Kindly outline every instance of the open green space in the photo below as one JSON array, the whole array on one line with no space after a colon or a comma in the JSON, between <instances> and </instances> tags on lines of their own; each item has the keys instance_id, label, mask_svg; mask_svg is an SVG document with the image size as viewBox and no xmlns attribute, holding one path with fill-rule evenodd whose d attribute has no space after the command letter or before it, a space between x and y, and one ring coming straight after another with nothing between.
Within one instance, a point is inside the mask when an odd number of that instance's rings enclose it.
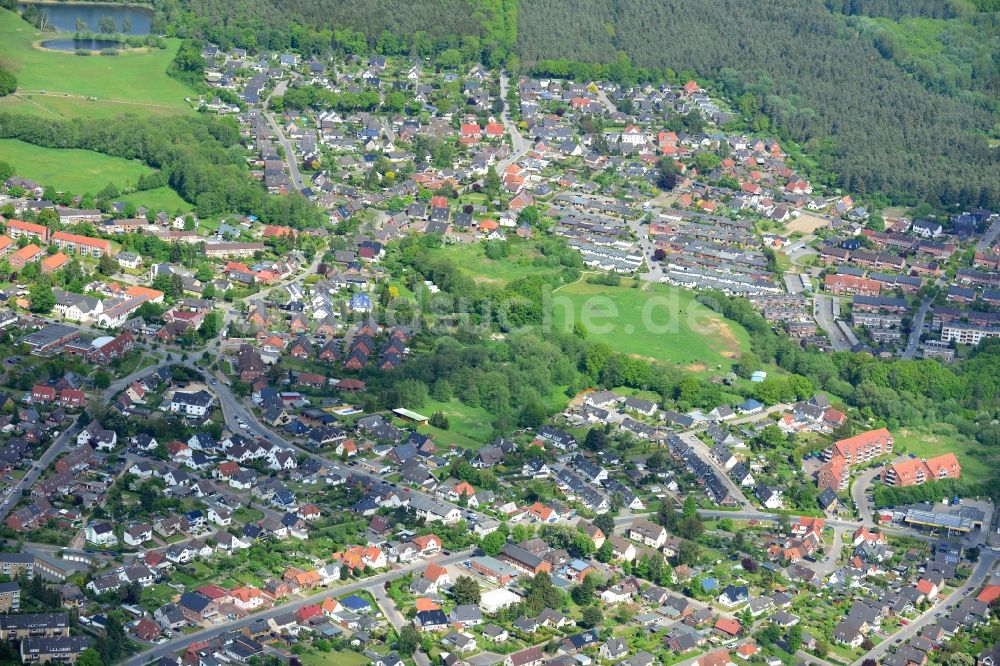
<instances>
[{"instance_id":1,"label":"open green space","mask_svg":"<svg viewBox=\"0 0 1000 666\"><path fill-rule=\"evenodd\" d=\"M458 266L477 282L496 283L504 284L529 275L540 275L556 273L562 268L535 264L537 260L542 261L543 256L531 243L509 239L509 256L496 260L486 257L484 243L459 244L445 246L436 251L453 259Z\"/></svg>"},{"instance_id":2,"label":"open green space","mask_svg":"<svg viewBox=\"0 0 1000 666\"><path fill-rule=\"evenodd\" d=\"M903 428L893 431L896 451L904 450L924 459L950 452L957 456L961 467L961 477L965 480L976 482L991 478L1000 460L1000 455L975 441L961 435L951 424L939 423L927 428Z\"/></svg>"},{"instance_id":3,"label":"open green space","mask_svg":"<svg viewBox=\"0 0 1000 666\"><path fill-rule=\"evenodd\" d=\"M456 399L445 402L429 400L418 412L429 417L436 412L441 412L449 419L449 430L444 430L430 426L422 426L417 429L422 433L432 435L435 441L446 446L452 445L468 449L477 449L490 439L493 433L492 418L488 411L482 408L465 405Z\"/></svg>"},{"instance_id":4,"label":"open green space","mask_svg":"<svg viewBox=\"0 0 1000 666\"><path fill-rule=\"evenodd\" d=\"M155 171L141 162L103 155L99 153L85 150L46 148L11 139L0 139L0 155L2 159L12 165L19 176L31 179L45 186L51 186L61 191L95 194L111 182L119 187L134 185L141 175L150 174Z\"/></svg>"},{"instance_id":5,"label":"open green space","mask_svg":"<svg viewBox=\"0 0 1000 666\"><path fill-rule=\"evenodd\" d=\"M173 114L187 112L191 109L184 99L195 92L165 73L179 47L180 39L167 39L167 49L144 49L124 51L114 56L91 55L85 56L40 48L36 42L57 37L58 33L43 33L11 11L0 9L0 61L15 73L18 79L18 93L0 100L0 111L8 110L66 117L111 117L127 112L154 114Z\"/></svg>"},{"instance_id":6,"label":"open green space","mask_svg":"<svg viewBox=\"0 0 1000 666\"><path fill-rule=\"evenodd\" d=\"M340 651L322 652L316 651L298 655L299 659L304 666L364 666L372 661L360 653L350 651Z\"/></svg>"},{"instance_id":7,"label":"open green space","mask_svg":"<svg viewBox=\"0 0 1000 666\"><path fill-rule=\"evenodd\" d=\"M163 210L171 214L188 212L192 209L192 205L183 199L171 188L165 186L149 190L136 192L120 197L120 200L133 203L137 206L143 206L150 210L157 212Z\"/></svg>"},{"instance_id":8,"label":"open green space","mask_svg":"<svg viewBox=\"0 0 1000 666\"><path fill-rule=\"evenodd\" d=\"M570 332L575 322L583 322L588 329L588 339L607 343L616 351L679 366L694 372L709 372L720 366L726 371L732 361L749 348L749 336L739 324L730 321L696 301L692 291L658 284L640 283L637 287L627 279L619 287L591 284L583 278L578 282L557 288L552 295L549 324L553 330ZM508 256L498 259L487 258L484 243L445 246L435 251L450 257L471 279L481 282L505 284L522 277L561 271L559 266L550 267L532 242L510 239Z\"/></svg>"},{"instance_id":9,"label":"open green space","mask_svg":"<svg viewBox=\"0 0 1000 666\"><path fill-rule=\"evenodd\" d=\"M695 300L693 291L664 285L645 283L636 288L631 285L613 287L581 281L556 290L552 295L551 324L553 330L569 332L578 321L585 327L589 340L607 343L615 351L682 367L693 372L707 372L720 367L727 372L731 362L749 348L749 335L740 325L726 319Z\"/></svg>"}]
</instances>

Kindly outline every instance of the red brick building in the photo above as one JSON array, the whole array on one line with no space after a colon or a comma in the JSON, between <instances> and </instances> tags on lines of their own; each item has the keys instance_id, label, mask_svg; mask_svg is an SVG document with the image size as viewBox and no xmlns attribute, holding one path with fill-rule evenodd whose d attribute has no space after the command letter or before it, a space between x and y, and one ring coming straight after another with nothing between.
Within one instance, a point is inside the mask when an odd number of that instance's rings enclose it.
<instances>
[{"instance_id":1,"label":"red brick building","mask_svg":"<svg viewBox=\"0 0 1000 666\"><path fill-rule=\"evenodd\" d=\"M879 282L866 278L847 275L836 274L834 275L828 275L825 279L825 289L829 292L840 295L859 295L876 296L880 294L881 286Z\"/></svg>"}]
</instances>

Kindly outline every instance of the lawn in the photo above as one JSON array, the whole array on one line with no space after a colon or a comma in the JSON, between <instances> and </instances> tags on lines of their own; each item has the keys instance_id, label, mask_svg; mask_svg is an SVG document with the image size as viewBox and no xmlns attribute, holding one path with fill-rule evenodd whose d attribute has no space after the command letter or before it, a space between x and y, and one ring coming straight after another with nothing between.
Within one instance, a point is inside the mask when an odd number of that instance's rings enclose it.
<instances>
[{"instance_id":1,"label":"lawn","mask_svg":"<svg viewBox=\"0 0 1000 666\"><path fill-rule=\"evenodd\" d=\"M298 657L303 666L364 666L372 661L360 653L350 651L333 651L325 653L317 651L298 655Z\"/></svg>"},{"instance_id":2,"label":"lawn","mask_svg":"<svg viewBox=\"0 0 1000 666\"><path fill-rule=\"evenodd\" d=\"M643 283L641 287L624 286L612 287L580 281L556 290L552 296L550 324L555 331L570 332L576 322L581 322L587 330L588 340L606 343L616 351L681 367L693 372L707 372L718 366L727 371L730 363L749 347L749 336L743 328L696 301L692 291L660 284Z\"/></svg>"},{"instance_id":3,"label":"lawn","mask_svg":"<svg viewBox=\"0 0 1000 666\"><path fill-rule=\"evenodd\" d=\"M153 169L137 161L108 156L85 150L46 148L11 139L0 139L0 156L15 168L17 175L33 180L45 186L51 186L61 191L96 194L110 182L119 187L134 185L141 175L154 173Z\"/></svg>"},{"instance_id":4,"label":"lawn","mask_svg":"<svg viewBox=\"0 0 1000 666\"><path fill-rule=\"evenodd\" d=\"M143 206L155 212L163 210L171 214L188 212L192 209L192 205L183 199L171 188L165 186L149 190L136 192L120 197L120 200L133 203L137 206Z\"/></svg>"},{"instance_id":5,"label":"lawn","mask_svg":"<svg viewBox=\"0 0 1000 666\"><path fill-rule=\"evenodd\" d=\"M165 73L180 44L179 39L169 39L167 48L124 52L115 56L78 56L73 53L48 50L36 46L35 42L57 36L57 33L42 33L10 10L0 10L0 60L15 73L18 79L18 93L0 100L0 110L14 110L66 117L112 117L128 111L158 114L173 114L187 112L192 108L184 101L185 97L194 95L194 91Z\"/></svg>"},{"instance_id":6,"label":"lawn","mask_svg":"<svg viewBox=\"0 0 1000 666\"><path fill-rule=\"evenodd\" d=\"M961 478L975 482L983 481L990 478L1000 460L1000 456L974 441L958 433L954 427L948 424L939 423L922 429L912 428L903 428L893 432L895 451L901 451L905 447L906 452L913 453L922 458L927 458L950 452L955 453L961 465Z\"/></svg>"}]
</instances>

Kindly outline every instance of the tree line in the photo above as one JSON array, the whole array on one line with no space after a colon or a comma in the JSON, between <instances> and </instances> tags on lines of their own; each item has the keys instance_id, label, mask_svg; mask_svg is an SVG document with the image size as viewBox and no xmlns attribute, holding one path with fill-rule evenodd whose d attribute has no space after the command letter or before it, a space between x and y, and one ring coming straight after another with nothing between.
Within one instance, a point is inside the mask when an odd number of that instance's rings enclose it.
<instances>
[{"instance_id":1,"label":"tree line","mask_svg":"<svg viewBox=\"0 0 1000 666\"><path fill-rule=\"evenodd\" d=\"M43 147L84 149L127 159L137 159L157 169L166 176L166 182L186 200L195 205L199 216L207 218L231 211L256 216L264 222L303 228L320 226L324 220L318 208L304 197L297 195L278 197L269 195L250 175L245 164L246 151L241 142L238 126L230 119L217 119L203 116L163 118L153 125L140 116L129 115L119 116L114 122L92 119L63 120L0 112L0 138L12 138Z\"/></svg>"},{"instance_id":2,"label":"tree line","mask_svg":"<svg viewBox=\"0 0 1000 666\"><path fill-rule=\"evenodd\" d=\"M155 30L182 37L204 39L224 47L234 46L253 50L295 50L307 57L332 53L363 55L373 52L389 55L412 55L418 57L435 57L449 51L460 52L464 61L501 65L510 59L516 34L518 4L516 0L436 0L432 2L409 2L405 0L291 0L256 2L249 0L164 0L156 3Z\"/></svg>"}]
</instances>

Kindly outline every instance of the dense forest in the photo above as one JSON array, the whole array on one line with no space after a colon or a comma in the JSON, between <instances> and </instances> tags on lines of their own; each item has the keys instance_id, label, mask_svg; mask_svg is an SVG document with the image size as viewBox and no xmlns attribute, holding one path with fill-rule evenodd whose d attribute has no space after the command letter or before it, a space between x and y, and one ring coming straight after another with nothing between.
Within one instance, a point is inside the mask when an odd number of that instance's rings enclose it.
<instances>
[{"instance_id":1,"label":"dense forest","mask_svg":"<svg viewBox=\"0 0 1000 666\"><path fill-rule=\"evenodd\" d=\"M164 118L153 124L138 116L120 116L113 124L102 120L62 120L45 117L0 113L0 138L15 139L43 147L84 149L127 159L137 159L161 171L170 186L188 201L194 204L199 215L206 217L232 211L255 215L264 221L303 227L317 226L324 221L317 208L302 196L271 197L250 176L245 164L245 153L235 121L204 116Z\"/></svg>"},{"instance_id":2,"label":"dense forest","mask_svg":"<svg viewBox=\"0 0 1000 666\"><path fill-rule=\"evenodd\" d=\"M365 55L371 48L388 55L403 53L432 56L451 49L461 50L468 60L480 60L492 65L502 65L508 57L516 35L517 0L435 0L431 2L411 2L407 0L205 0L162 0L156 4L156 28L170 34L209 40L222 46L235 46L252 49L295 49L307 55L337 51Z\"/></svg>"},{"instance_id":3,"label":"dense forest","mask_svg":"<svg viewBox=\"0 0 1000 666\"><path fill-rule=\"evenodd\" d=\"M623 52L637 67L662 68L713 79L730 97L741 97L769 119L772 132L804 144L823 172L836 175L836 183L859 194L882 192L897 202L914 203L923 199L946 204L997 206L1000 202L1000 160L987 139L996 129L992 107L935 91L876 47L876 37L882 31L861 31L848 24L859 17L845 17L812 0L762 0L750 3L727 0L551 0L520 3L517 47L524 65L545 67L547 59L572 59L593 62L614 62ZM970 85L995 92L997 48L994 42L990 58L969 66ZM879 15L902 13L904 4L887 0L851 3L844 1L837 8ZM945 3L917 2L907 12L938 11Z\"/></svg>"}]
</instances>

